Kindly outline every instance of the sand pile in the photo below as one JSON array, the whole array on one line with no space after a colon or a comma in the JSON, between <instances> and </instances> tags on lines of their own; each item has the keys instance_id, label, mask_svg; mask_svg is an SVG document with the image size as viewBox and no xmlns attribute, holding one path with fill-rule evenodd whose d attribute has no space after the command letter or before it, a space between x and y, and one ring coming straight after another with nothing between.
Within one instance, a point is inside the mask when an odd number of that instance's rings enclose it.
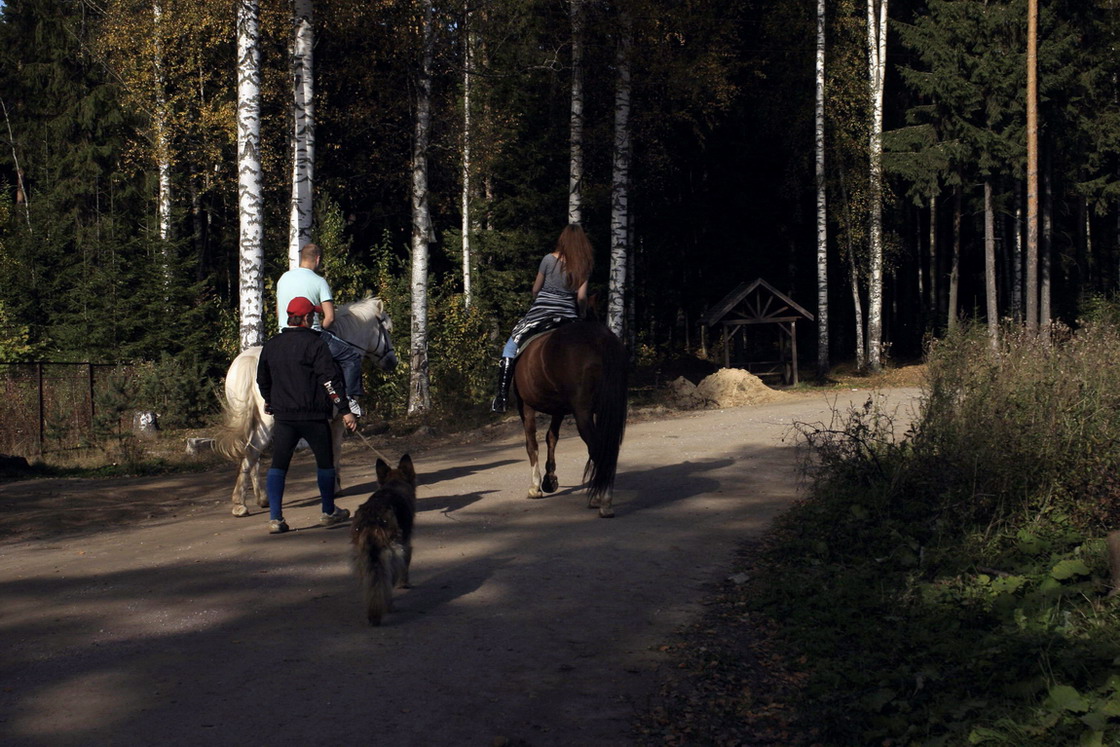
<instances>
[{"instance_id":1,"label":"sand pile","mask_svg":"<svg viewBox=\"0 0 1120 747\"><path fill-rule=\"evenodd\" d=\"M730 407L757 404L783 398L785 395L768 387L756 376L742 369L724 368L704 378L698 385L694 385L684 377L680 377L669 384L672 399L681 407L708 408Z\"/></svg>"}]
</instances>

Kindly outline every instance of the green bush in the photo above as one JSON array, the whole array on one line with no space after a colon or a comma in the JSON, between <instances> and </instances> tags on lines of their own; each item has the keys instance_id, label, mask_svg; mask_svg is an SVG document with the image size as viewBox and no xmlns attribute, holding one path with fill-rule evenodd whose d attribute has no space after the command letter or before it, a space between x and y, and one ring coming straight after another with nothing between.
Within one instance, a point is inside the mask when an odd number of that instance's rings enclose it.
<instances>
[{"instance_id":1,"label":"green bush","mask_svg":"<svg viewBox=\"0 0 1120 747\"><path fill-rule=\"evenodd\" d=\"M773 621L791 662L808 671L800 705L804 730L825 744L1120 744L1120 598L1107 599L1108 569L1101 534L1117 527L1116 466L1120 459L1119 382L1114 375L1120 340L1115 324L1096 320L1075 331L1057 329L1048 342L1008 330L994 351L983 329L966 329L932 347L922 410L912 431L896 439L896 425L872 399L824 426L802 426L813 480L809 497L777 520L743 595L745 605Z\"/></svg>"}]
</instances>

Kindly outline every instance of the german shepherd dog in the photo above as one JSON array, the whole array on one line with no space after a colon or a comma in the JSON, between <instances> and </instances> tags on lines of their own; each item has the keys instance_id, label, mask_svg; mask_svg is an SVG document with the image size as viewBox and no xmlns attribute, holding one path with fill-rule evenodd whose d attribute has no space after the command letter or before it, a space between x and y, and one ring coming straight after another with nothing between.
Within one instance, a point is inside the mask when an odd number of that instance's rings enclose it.
<instances>
[{"instance_id":1,"label":"german shepherd dog","mask_svg":"<svg viewBox=\"0 0 1120 747\"><path fill-rule=\"evenodd\" d=\"M410 456L405 454L395 470L380 458L376 461L376 470L379 486L369 499L357 509L351 524L351 540L353 547L353 560L363 588L368 620L371 625L379 625L383 615L392 609L392 591L396 586L408 586L408 573L412 552L411 539L416 509L416 474Z\"/></svg>"}]
</instances>

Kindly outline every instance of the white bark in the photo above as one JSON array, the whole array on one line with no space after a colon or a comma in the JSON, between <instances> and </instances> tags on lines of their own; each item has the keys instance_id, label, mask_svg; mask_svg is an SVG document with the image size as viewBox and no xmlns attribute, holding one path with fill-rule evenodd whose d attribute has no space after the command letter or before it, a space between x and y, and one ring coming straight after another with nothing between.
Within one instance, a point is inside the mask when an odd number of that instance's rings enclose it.
<instances>
[{"instance_id":1,"label":"white bark","mask_svg":"<svg viewBox=\"0 0 1120 747\"><path fill-rule=\"evenodd\" d=\"M238 98L237 119L238 147L238 189L240 236L239 244L240 344L242 349L263 343L264 338L263 303L263 264L260 144L260 86L259 9L258 0L238 0L237 9Z\"/></svg>"},{"instance_id":2,"label":"white bark","mask_svg":"<svg viewBox=\"0 0 1120 747\"><path fill-rule=\"evenodd\" d=\"M621 33L617 53L617 84L614 109L614 147L612 183L611 239L607 325L621 339L623 335L627 265L627 257L629 248L628 221L629 208L628 201L630 154L630 133L629 129L632 26L630 16L624 11L620 19Z\"/></svg>"},{"instance_id":3,"label":"white bark","mask_svg":"<svg viewBox=\"0 0 1120 747\"><path fill-rule=\"evenodd\" d=\"M166 80L163 66L162 43L162 29L163 15L161 1L155 0L152 7L153 13L153 60L156 100L154 115L155 143L158 174L158 222L160 239L165 242L171 238L171 176L170 149L168 133L168 115L165 91ZM170 273L169 258L165 256L164 269L165 277Z\"/></svg>"},{"instance_id":4,"label":"white bark","mask_svg":"<svg viewBox=\"0 0 1120 747\"><path fill-rule=\"evenodd\" d=\"M854 252L849 252L849 274L851 291L853 298L854 314L856 322L855 326L856 338L856 364L857 370L863 370L866 363L866 347L864 335L864 322L862 304L860 296L858 270Z\"/></svg>"},{"instance_id":5,"label":"white bark","mask_svg":"<svg viewBox=\"0 0 1120 747\"><path fill-rule=\"evenodd\" d=\"M471 100L474 37L471 27L471 12L465 8L464 20L463 125L461 218L463 295L465 308L470 308L472 302L471 271L471 218L470 207L472 139Z\"/></svg>"},{"instance_id":6,"label":"white bark","mask_svg":"<svg viewBox=\"0 0 1120 747\"><path fill-rule=\"evenodd\" d=\"M411 198L412 208L410 380L407 412L411 414L427 412L430 406L428 347L428 255L432 232L429 205L427 172L431 111L431 70L433 50L433 11L430 3L424 3L423 44L420 73L418 81L414 148L413 153Z\"/></svg>"},{"instance_id":7,"label":"white bark","mask_svg":"<svg viewBox=\"0 0 1120 747\"><path fill-rule=\"evenodd\" d=\"M869 197L870 201L869 248L867 344L869 368L874 372L881 369L882 329L883 256L882 233L882 144L883 104L888 6L888 0L868 0L867 11L869 86L871 105L871 120L869 150Z\"/></svg>"},{"instance_id":8,"label":"white bark","mask_svg":"<svg viewBox=\"0 0 1120 747\"><path fill-rule=\"evenodd\" d=\"M817 375L819 379L825 377L830 370L828 312L827 198L825 176L825 104L826 0L818 0L817 7L816 101L815 141L816 157L817 222L817 281L818 303L817 317L818 333L818 354Z\"/></svg>"},{"instance_id":9,"label":"white bark","mask_svg":"<svg viewBox=\"0 0 1120 747\"><path fill-rule=\"evenodd\" d=\"M939 262L937 246L937 191L931 193L930 201L929 248L929 275L930 279L929 288L929 319L936 320L939 306L940 283L938 266Z\"/></svg>"},{"instance_id":10,"label":"white bark","mask_svg":"<svg viewBox=\"0 0 1120 747\"><path fill-rule=\"evenodd\" d=\"M310 242L313 213L314 156L314 112L313 41L313 0L294 0L294 10L291 69L293 90L292 175L289 233L289 266L293 268L299 266L299 252L302 246Z\"/></svg>"},{"instance_id":11,"label":"white bark","mask_svg":"<svg viewBox=\"0 0 1120 747\"><path fill-rule=\"evenodd\" d=\"M994 213L992 201L992 189L990 177L986 177L984 183L984 222L986 304L988 335L993 350L998 349L998 330L999 326L997 288L995 245L994 222Z\"/></svg>"},{"instance_id":12,"label":"white bark","mask_svg":"<svg viewBox=\"0 0 1120 747\"><path fill-rule=\"evenodd\" d=\"M583 52L584 0L570 0L572 43L571 61L572 67L570 124L570 160L568 224L580 224L582 219L583 145Z\"/></svg>"},{"instance_id":13,"label":"white bark","mask_svg":"<svg viewBox=\"0 0 1120 747\"><path fill-rule=\"evenodd\" d=\"M1023 320L1023 295L1022 291L1023 279L1023 220L1022 195L1020 190L1016 188L1014 204L1014 224L1012 271L1012 296L1011 301L1013 318L1017 321Z\"/></svg>"}]
</instances>

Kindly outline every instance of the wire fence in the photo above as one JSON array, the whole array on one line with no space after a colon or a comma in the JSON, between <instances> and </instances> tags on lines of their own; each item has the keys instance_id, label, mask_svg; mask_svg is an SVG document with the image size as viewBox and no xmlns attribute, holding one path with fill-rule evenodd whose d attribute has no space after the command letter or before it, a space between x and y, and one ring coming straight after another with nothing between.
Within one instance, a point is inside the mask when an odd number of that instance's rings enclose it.
<instances>
[{"instance_id":1,"label":"wire fence","mask_svg":"<svg viewBox=\"0 0 1120 747\"><path fill-rule=\"evenodd\" d=\"M35 362L31 363L0 363L0 454L27 457L40 456L46 453L85 449L101 445L107 439L120 436L127 427L125 415L129 408L129 392L133 390L136 374L131 366L112 364Z\"/></svg>"}]
</instances>

